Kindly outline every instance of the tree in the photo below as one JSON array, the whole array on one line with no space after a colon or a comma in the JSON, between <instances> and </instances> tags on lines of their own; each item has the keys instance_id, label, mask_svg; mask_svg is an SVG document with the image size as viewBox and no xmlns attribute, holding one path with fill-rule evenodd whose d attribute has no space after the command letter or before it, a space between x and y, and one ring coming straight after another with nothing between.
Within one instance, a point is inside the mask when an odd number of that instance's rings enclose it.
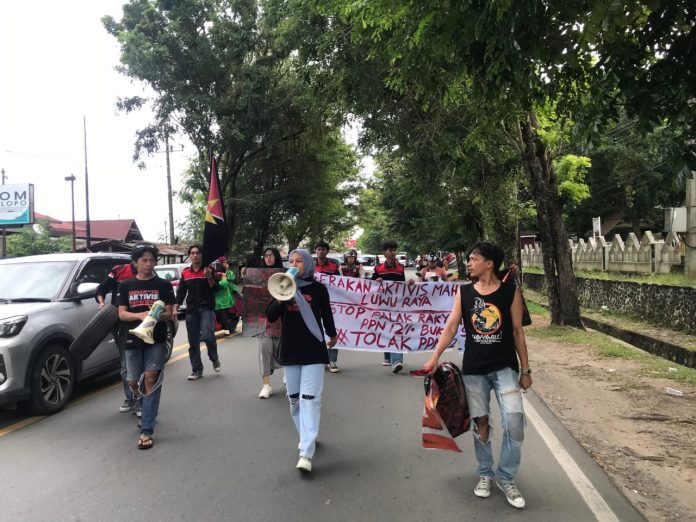
<instances>
[{"instance_id":1,"label":"tree","mask_svg":"<svg viewBox=\"0 0 696 522\"><path fill-rule=\"evenodd\" d=\"M199 159L186 184L187 191L207 193L207 157L210 150L220 157L219 168L232 250L238 253L261 249L267 242L279 240L280 219L294 212L283 206L287 193L282 189L298 176L309 186L327 186L320 178L334 171L330 167L314 168L326 161L330 163L337 145L327 140L316 140L319 135L335 135L338 126L328 120L322 107L295 71L291 57L272 49L272 35L264 24L264 17L256 0L134 0L126 4L120 22L108 16L103 19L106 30L121 42L121 72L150 86L154 91L155 123L139 132L135 156L153 152L167 132L172 132L169 121L187 135L199 150ZM327 208L331 217L344 193L334 185L331 197L323 189ZM136 97L120 101L119 107L126 111L138 109L149 100ZM315 211L313 221L336 224L336 220ZM298 200L292 202L297 216L309 216ZM316 178L307 179L307 173L312 173ZM307 196L309 191L303 190L301 196Z\"/></svg>"},{"instance_id":2,"label":"tree","mask_svg":"<svg viewBox=\"0 0 696 522\"><path fill-rule=\"evenodd\" d=\"M13 257L19 257L72 251L72 236L65 236L57 238L52 238L49 233L48 228L48 222L44 220L39 220L35 225L22 227L18 233L7 236L7 248L8 256Z\"/></svg>"},{"instance_id":3,"label":"tree","mask_svg":"<svg viewBox=\"0 0 696 522\"><path fill-rule=\"evenodd\" d=\"M315 18L308 21L316 26L321 16L338 41L333 47L325 42L317 48L329 64L349 54L343 52L346 34L356 49L368 49L365 58L389 65L385 86L416 99L426 107L437 100L456 107L464 101L478 110L474 119L476 127L498 127L517 149L536 205L538 226L544 248L544 263L553 323L581 326L575 284L552 152L540 132L539 111L553 110L560 119L575 117L581 124L576 130L588 129L589 116L600 112L605 123L615 117L624 102L637 101L640 90L629 85L638 69L646 85L655 84L655 72L667 70L676 73L687 94L672 104L667 89L642 91L669 105L671 115L678 106L693 112L694 84L693 65L676 72L694 45L694 6L687 0L676 1L674 9L661 3L617 2L613 0L525 2L467 2L449 1L427 4L417 0L356 2L349 0L297 0L300 7L309 5ZM615 95L595 100L590 94L598 92ZM625 88L628 95L622 99L620 91Z\"/></svg>"}]
</instances>

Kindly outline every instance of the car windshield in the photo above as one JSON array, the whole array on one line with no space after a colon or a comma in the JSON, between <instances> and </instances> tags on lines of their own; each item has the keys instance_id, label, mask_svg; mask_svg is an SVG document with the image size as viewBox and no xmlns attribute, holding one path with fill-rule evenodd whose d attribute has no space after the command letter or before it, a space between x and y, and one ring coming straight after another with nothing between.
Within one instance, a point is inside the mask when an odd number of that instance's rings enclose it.
<instances>
[{"instance_id":1,"label":"car windshield","mask_svg":"<svg viewBox=\"0 0 696 522\"><path fill-rule=\"evenodd\" d=\"M72 261L54 261L52 262L23 262L0 264L0 302L10 300L50 300L57 295L73 265Z\"/></svg>"},{"instance_id":2,"label":"car windshield","mask_svg":"<svg viewBox=\"0 0 696 522\"><path fill-rule=\"evenodd\" d=\"M169 281L179 281L179 272L177 268L169 267L155 267L155 271L159 277Z\"/></svg>"}]
</instances>

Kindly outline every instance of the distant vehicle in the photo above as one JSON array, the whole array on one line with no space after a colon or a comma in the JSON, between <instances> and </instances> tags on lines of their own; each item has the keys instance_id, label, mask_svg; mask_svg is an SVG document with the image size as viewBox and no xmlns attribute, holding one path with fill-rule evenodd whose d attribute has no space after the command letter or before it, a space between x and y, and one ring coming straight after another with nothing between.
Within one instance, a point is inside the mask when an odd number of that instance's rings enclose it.
<instances>
[{"instance_id":1,"label":"distant vehicle","mask_svg":"<svg viewBox=\"0 0 696 522\"><path fill-rule=\"evenodd\" d=\"M377 257L378 256L365 254L366 255L359 255L357 259L357 262L361 264L365 267L374 267L376 264Z\"/></svg>"},{"instance_id":2,"label":"distant vehicle","mask_svg":"<svg viewBox=\"0 0 696 522\"><path fill-rule=\"evenodd\" d=\"M93 348L85 358L73 350L73 341L79 337L84 337L98 311L98 305L94 297L99 283L105 279L113 266L129 262L131 256L111 253L68 253L21 257L0 261L0 406L16 404L25 410L40 414L49 414L61 410L70 398L76 381L118 370L120 366L119 352L110 330L100 332L92 329ZM169 331L167 342L170 352L175 331Z\"/></svg>"},{"instance_id":3,"label":"distant vehicle","mask_svg":"<svg viewBox=\"0 0 696 522\"><path fill-rule=\"evenodd\" d=\"M399 263L404 266L409 266L408 262L408 257L407 253L403 252L399 252L401 253L397 253L396 258Z\"/></svg>"},{"instance_id":4,"label":"distant vehicle","mask_svg":"<svg viewBox=\"0 0 696 522\"><path fill-rule=\"evenodd\" d=\"M181 277L181 275L184 269L190 266L190 263L180 263L176 264L156 265L154 269L157 275L161 278L171 282L175 296L177 295L178 287ZM186 301L178 308L178 318L184 318L186 310Z\"/></svg>"}]
</instances>

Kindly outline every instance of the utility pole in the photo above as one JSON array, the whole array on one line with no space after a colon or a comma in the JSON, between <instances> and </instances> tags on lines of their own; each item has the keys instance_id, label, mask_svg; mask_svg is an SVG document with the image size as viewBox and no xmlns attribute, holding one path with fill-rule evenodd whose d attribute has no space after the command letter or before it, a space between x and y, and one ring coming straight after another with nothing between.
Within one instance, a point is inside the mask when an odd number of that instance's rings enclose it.
<instances>
[{"instance_id":1,"label":"utility pole","mask_svg":"<svg viewBox=\"0 0 696 522\"><path fill-rule=\"evenodd\" d=\"M684 272L687 278L696 279L696 179L690 178L686 180L686 199L687 221L687 228L685 241L686 247Z\"/></svg>"},{"instance_id":2,"label":"utility pole","mask_svg":"<svg viewBox=\"0 0 696 522\"><path fill-rule=\"evenodd\" d=\"M86 123L86 116L83 115L84 143L84 151L85 173L85 182L86 204L86 247L87 251L90 251L91 243L91 231L89 209L89 185L88 178L87 155L87 146Z\"/></svg>"},{"instance_id":3,"label":"utility pole","mask_svg":"<svg viewBox=\"0 0 696 522\"><path fill-rule=\"evenodd\" d=\"M6 227L2 226L2 256L4 259L7 255L6 238ZM4 168L3 167L1 171L1 175L2 185L5 185L6 177Z\"/></svg>"},{"instance_id":4,"label":"utility pole","mask_svg":"<svg viewBox=\"0 0 696 522\"><path fill-rule=\"evenodd\" d=\"M167 179L168 199L169 221L169 244L172 244L174 240L174 229L172 191L170 167L170 151L168 138L169 138L167 131L165 134L165 142L166 164Z\"/></svg>"},{"instance_id":5,"label":"utility pole","mask_svg":"<svg viewBox=\"0 0 696 522\"><path fill-rule=\"evenodd\" d=\"M171 176L170 153L183 151L183 144L180 151L174 151L172 146L169 145L169 134L165 129L165 149L163 152L165 153L166 161L167 188L168 192L169 228L169 244L171 244L175 241L174 228L173 205L173 193L172 189ZM156 152L162 152L161 150Z\"/></svg>"},{"instance_id":6,"label":"utility pole","mask_svg":"<svg viewBox=\"0 0 696 522\"><path fill-rule=\"evenodd\" d=\"M64 178L65 180L70 182L71 188L71 198L72 220L72 251L76 253L76 234L75 213L74 190L74 182L77 178L72 174Z\"/></svg>"}]
</instances>

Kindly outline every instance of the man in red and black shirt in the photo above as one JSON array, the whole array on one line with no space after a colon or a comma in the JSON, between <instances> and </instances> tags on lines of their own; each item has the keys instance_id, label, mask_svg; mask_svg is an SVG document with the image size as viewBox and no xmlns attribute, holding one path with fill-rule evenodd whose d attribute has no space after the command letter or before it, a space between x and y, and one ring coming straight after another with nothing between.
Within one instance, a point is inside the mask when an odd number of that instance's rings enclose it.
<instances>
[{"instance_id":1,"label":"man in red and black shirt","mask_svg":"<svg viewBox=\"0 0 696 522\"><path fill-rule=\"evenodd\" d=\"M330 246L327 242L321 240L315 244L315 253L317 257L317 260L315 264L315 273L324 273L332 275L340 275L339 265L327 257ZM332 373L339 373L340 369L337 367L338 349L332 348L328 349L329 361L328 369Z\"/></svg>"},{"instance_id":2,"label":"man in red and black shirt","mask_svg":"<svg viewBox=\"0 0 696 522\"><path fill-rule=\"evenodd\" d=\"M178 288L174 310L175 314L186 299L186 313L185 317L189 346L189 356L192 367L192 373L188 376L188 380L196 380L203 377L203 365L200 352L200 340L206 343L208 356L215 372L221 372L221 364L219 360L214 328L215 292L220 287L214 272L211 267L202 267L202 245L192 245L187 252L192 264L183 270Z\"/></svg>"},{"instance_id":3,"label":"man in red and black shirt","mask_svg":"<svg viewBox=\"0 0 696 522\"><path fill-rule=\"evenodd\" d=\"M398 281L405 282L405 274L404 267L396 260L397 243L393 241L385 241L382 246L383 254L385 258L384 262L376 266L371 279L379 282L386 281ZM403 370L403 353L396 353L384 352L384 359L382 365L387 366L391 365L393 373L398 373Z\"/></svg>"}]
</instances>

